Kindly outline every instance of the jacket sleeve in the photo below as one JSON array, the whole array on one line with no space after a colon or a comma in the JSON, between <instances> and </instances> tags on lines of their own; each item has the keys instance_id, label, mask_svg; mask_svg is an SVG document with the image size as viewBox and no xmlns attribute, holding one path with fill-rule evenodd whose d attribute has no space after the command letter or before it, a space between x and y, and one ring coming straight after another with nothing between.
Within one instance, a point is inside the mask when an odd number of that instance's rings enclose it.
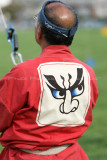
<instances>
[{"instance_id":1,"label":"jacket sleeve","mask_svg":"<svg viewBox=\"0 0 107 160\"><path fill-rule=\"evenodd\" d=\"M25 78L22 68L21 70L19 66L15 67L5 76L0 80L0 132L2 132L7 129L6 128L10 127L11 124L15 113L18 110L23 107L26 102L26 93L25 89L26 81L26 76Z\"/></svg>"}]
</instances>

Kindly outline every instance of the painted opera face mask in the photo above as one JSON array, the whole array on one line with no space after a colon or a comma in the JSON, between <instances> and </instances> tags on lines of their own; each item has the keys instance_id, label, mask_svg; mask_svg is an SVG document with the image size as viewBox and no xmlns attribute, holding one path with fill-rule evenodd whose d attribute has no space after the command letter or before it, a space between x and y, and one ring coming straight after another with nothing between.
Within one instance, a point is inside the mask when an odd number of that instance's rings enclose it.
<instances>
[{"instance_id":1,"label":"painted opera face mask","mask_svg":"<svg viewBox=\"0 0 107 160\"><path fill-rule=\"evenodd\" d=\"M55 77L51 75L44 75L48 82L47 85L51 92L52 96L56 99L63 99L63 103L61 103L59 107L59 111L63 114L69 114L70 112L74 112L78 109L79 105L78 95L79 97L84 91L84 84L83 69L81 68L77 68L77 77L75 83L72 85L70 81L72 78L72 77L68 72L68 80L69 86L67 87L64 82L65 82L65 77L64 79L63 75L60 75L60 77L62 80L63 88L60 87L56 81ZM75 100L74 98L75 96ZM77 100L76 98L77 96Z\"/></svg>"},{"instance_id":2,"label":"painted opera face mask","mask_svg":"<svg viewBox=\"0 0 107 160\"><path fill-rule=\"evenodd\" d=\"M85 121L85 117L89 107L90 101L90 87L89 82L90 84L90 78L88 72L82 65L74 63L48 63L44 65L39 67L38 70L40 78L41 84L41 98L40 100L38 114L37 119L37 123L40 125L49 125L62 126L60 127L67 126L77 126L81 125L86 122Z\"/></svg>"}]
</instances>

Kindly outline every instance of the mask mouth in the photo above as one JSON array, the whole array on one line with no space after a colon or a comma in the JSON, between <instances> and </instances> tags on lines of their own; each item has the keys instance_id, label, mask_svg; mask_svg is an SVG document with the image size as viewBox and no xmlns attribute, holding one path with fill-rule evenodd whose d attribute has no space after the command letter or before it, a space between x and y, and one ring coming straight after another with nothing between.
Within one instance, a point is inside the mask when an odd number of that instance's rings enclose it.
<instances>
[{"instance_id":1,"label":"mask mouth","mask_svg":"<svg viewBox=\"0 0 107 160\"><path fill-rule=\"evenodd\" d=\"M78 19L77 17L77 22L75 26L69 29L60 27L55 25L55 24L52 23L46 18L45 13L45 8L47 4L48 6L48 4L56 2L61 3L65 5L67 5L65 3L60 1L61 0L50 0L48 1L47 1L44 3L40 12L40 19L42 23L46 28L54 33L61 35L65 37L70 37L74 36L78 28Z\"/></svg>"}]
</instances>

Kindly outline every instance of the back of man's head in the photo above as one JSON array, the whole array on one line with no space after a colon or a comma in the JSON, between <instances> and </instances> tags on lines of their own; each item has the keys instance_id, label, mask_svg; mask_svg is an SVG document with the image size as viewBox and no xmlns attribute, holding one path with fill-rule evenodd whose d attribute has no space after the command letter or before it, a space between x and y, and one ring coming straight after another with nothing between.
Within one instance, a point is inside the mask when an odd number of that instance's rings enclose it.
<instances>
[{"instance_id":1,"label":"back of man's head","mask_svg":"<svg viewBox=\"0 0 107 160\"><path fill-rule=\"evenodd\" d=\"M54 2L54 1L46 5L44 9L44 13L48 21L52 23L52 24L61 28L70 29L76 26L78 20L77 19L77 15L73 9L67 5L63 3L58 2ZM43 24L41 20L40 15L39 16L39 21L44 37L48 44L53 45L65 45L70 46L72 43L74 36L75 35L70 36L66 36L63 34L55 33L51 30L48 29L50 28L47 28L45 24Z\"/></svg>"}]
</instances>

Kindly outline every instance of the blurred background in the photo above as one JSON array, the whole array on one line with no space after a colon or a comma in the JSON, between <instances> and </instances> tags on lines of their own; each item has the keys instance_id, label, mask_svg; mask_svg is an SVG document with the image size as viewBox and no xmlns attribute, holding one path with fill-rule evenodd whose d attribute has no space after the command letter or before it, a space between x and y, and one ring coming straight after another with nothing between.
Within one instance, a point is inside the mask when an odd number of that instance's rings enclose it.
<instances>
[{"instance_id":1,"label":"blurred background","mask_svg":"<svg viewBox=\"0 0 107 160\"><path fill-rule=\"evenodd\" d=\"M90 160L107 160L107 128L106 130L107 122L107 93L107 0L63 0L76 9L79 17L79 28L77 32L73 43L70 47L71 52L79 59L93 68L95 72L97 80L99 92L99 98L97 102L96 106L93 112L93 122L89 129L79 141L79 142L85 151L88 155ZM35 23L34 16L39 13L44 0L0 0L0 5L2 8L7 24L12 24L15 28L17 30L19 43L19 51L22 55L24 60L31 59L37 57L41 52L40 47L35 43L34 27ZM12 64L10 56L11 50L11 45L7 42L6 35L3 23L1 16L0 17L0 79L8 72L9 72L14 65Z\"/></svg>"},{"instance_id":2,"label":"blurred background","mask_svg":"<svg viewBox=\"0 0 107 160\"><path fill-rule=\"evenodd\" d=\"M7 21L15 23L16 28L17 27L22 28L22 26L23 24L23 28L28 28L32 27L33 23L33 16L37 14L40 10L41 6L45 0L0 0L0 4L5 14ZM62 1L66 2L77 10L80 20L81 18L80 25L80 26L85 27L93 27L93 28L97 27L97 28L107 24L107 0L89 0L91 1L85 0L64 0ZM1 26L0 28L2 29L2 24L0 24Z\"/></svg>"}]
</instances>

